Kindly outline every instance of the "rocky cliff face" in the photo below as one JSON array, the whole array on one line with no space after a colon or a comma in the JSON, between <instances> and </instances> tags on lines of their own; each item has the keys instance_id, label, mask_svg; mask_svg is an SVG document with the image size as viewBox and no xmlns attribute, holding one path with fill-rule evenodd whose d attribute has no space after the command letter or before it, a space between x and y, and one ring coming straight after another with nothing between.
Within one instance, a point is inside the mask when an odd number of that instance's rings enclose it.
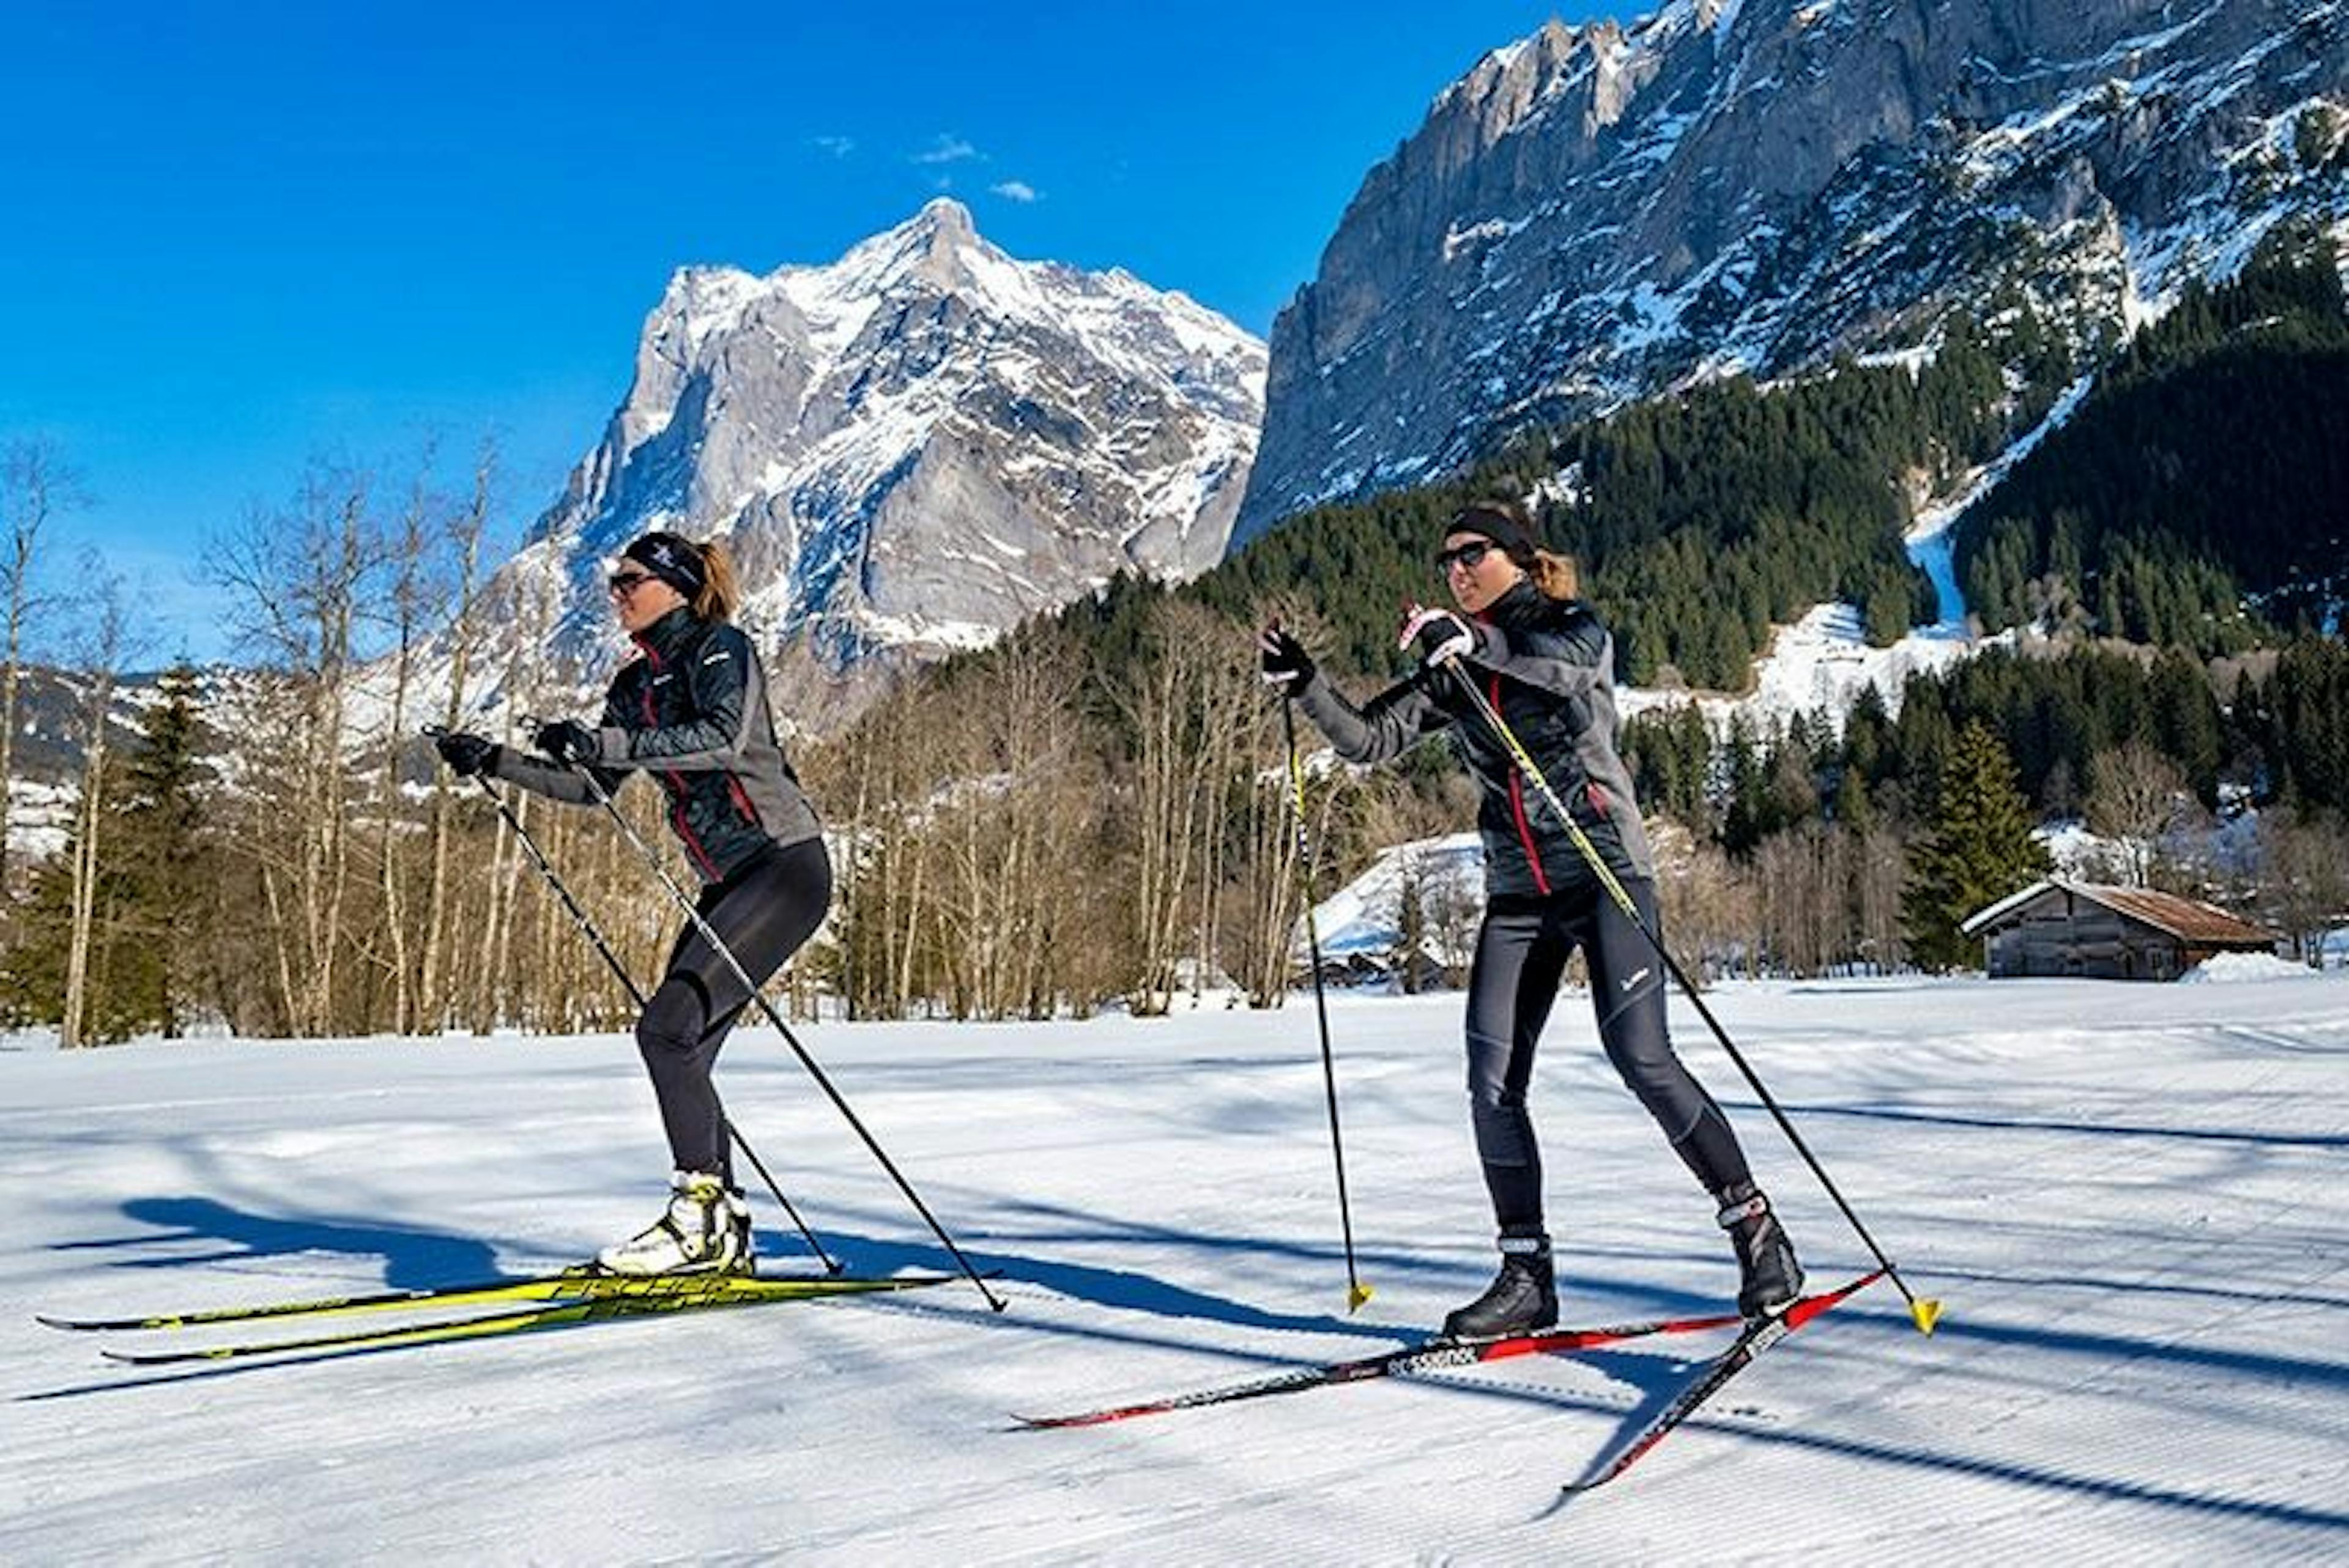
<instances>
[{"instance_id":1,"label":"rocky cliff face","mask_svg":"<svg viewBox=\"0 0 2349 1568\"><path fill-rule=\"evenodd\" d=\"M599 575L602 561L648 527L728 540L750 593L744 621L772 644L792 644L831 672L984 643L1027 615L1068 602L1128 568L1181 579L1220 559L1245 483L1261 410L1263 345L1211 311L1126 275L1013 260L978 236L963 207L941 199L828 266L788 266L763 278L726 267L681 270L645 325L629 394L512 570L566 585L559 639L574 651L610 642Z\"/></svg>"},{"instance_id":2,"label":"rocky cliff face","mask_svg":"<svg viewBox=\"0 0 2349 1568\"><path fill-rule=\"evenodd\" d=\"M2191 276L2229 270L2275 223L2295 216L2349 225L2349 163L2337 151L2349 91L2349 11L2340 0L2103 0L2084 6L2015 0L1676 0L1634 27L1551 26L1485 59L1435 100L1422 129L1366 178L1309 284L1275 322L1263 438L1234 541L1242 543L1301 506L1433 477L1514 427L1577 416L1702 373L1786 373L1834 355L1928 346L1951 311L1988 312L2016 289L2081 337L2120 332Z\"/></svg>"}]
</instances>

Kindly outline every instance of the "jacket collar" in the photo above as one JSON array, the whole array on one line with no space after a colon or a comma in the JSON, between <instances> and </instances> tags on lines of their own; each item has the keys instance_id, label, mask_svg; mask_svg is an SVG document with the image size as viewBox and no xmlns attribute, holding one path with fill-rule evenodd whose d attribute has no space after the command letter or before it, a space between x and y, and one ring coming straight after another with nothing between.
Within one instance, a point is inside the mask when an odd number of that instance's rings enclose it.
<instances>
[{"instance_id":1,"label":"jacket collar","mask_svg":"<svg viewBox=\"0 0 2349 1568\"><path fill-rule=\"evenodd\" d=\"M700 623L689 606L679 605L637 633L633 634L633 640L657 664L667 664L700 629Z\"/></svg>"},{"instance_id":2,"label":"jacket collar","mask_svg":"<svg viewBox=\"0 0 2349 1568\"><path fill-rule=\"evenodd\" d=\"M1549 602L1535 585L1529 576L1522 578L1478 614L1478 618L1504 626L1519 625L1540 616Z\"/></svg>"}]
</instances>

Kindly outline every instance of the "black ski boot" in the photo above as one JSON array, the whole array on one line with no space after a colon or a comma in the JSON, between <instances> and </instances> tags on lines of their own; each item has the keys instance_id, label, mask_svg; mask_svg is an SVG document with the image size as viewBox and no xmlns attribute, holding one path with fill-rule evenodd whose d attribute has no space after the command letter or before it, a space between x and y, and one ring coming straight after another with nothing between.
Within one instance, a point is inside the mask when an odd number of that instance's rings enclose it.
<instances>
[{"instance_id":1,"label":"black ski boot","mask_svg":"<svg viewBox=\"0 0 2349 1568\"><path fill-rule=\"evenodd\" d=\"M1454 1339L1482 1339L1540 1330L1556 1324L1558 1314L1550 1247L1547 1235L1500 1237L1502 1265L1495 1280L1478 1298L1448 1314L1444 1324L1444 1336Z\"/></svg>"},{"instance_id":2,"label":"black ski boot","mask_svg":"<svg viewBox=\"0 0 2349 1568\"><path fill-rule=\"evenodd\" d=\"M1721 1205L1717 1221L1730 1235L1742 1272L1742 1286L1737 1300L1738 1312L1749 1318L1775 1315L1799 1297L1806 1278L1788 1239L1771 1210L1767 1198L1748 1180L1715 1195Z\"/></svg>"}]
</instances>

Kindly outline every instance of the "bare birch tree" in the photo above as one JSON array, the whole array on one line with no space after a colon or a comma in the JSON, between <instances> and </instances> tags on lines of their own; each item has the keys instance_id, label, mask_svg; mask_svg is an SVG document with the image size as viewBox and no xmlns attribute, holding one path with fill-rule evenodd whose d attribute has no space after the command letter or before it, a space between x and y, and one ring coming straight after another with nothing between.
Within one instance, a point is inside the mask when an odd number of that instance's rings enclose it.
<instances>
[{"instance_id":1,"label":"bare birch tree","mask_svg":"<svg viewBox=\"0 0 2349 1568\"><path fill-rule=\"evenodd\" d=\"M325 1033L334 1022L338 965L344 949L351 869L347 710L359 658L358 615L368 576L381 562L381 543L368 515L368 485L363 473L313 464L288 509L254 515L207 554L213 581L233 592L230 611L246 641L261 653L267 693L259 717L267 728L240 737L247 779L257 804L275 806L254 818L246 848L255 860L272 915L286 1027L299 1036Z\"/></svg>"},{"instance_id":2,"label":"bare birch tree","mask_svg":"<svg viewBox=\"0 0 2349 1568\"><path fill-rule=\"evenodd\" d=\"M2161 840L2193 809L2194 802L2183 772L2165 755L2142 742L2134 740L2092 757L2086 810L2090 829L2117 840L2124 878L2130 887L2147 887L2152 880L2161 852Z\"/></svg>"},{"instance_id":3,"label":"bare birch tree","mask_svg":"<svg viewBox=\"0 0 2349 1568\"><path fill-rule=\"evenodd\" d=\"M90 1005L91 964L101 888L102 838L109 816L105 796L109 765L108 723L117 685L130 641L119 583L93 561L81 574L88 606L79 618L84 630L75 661L85 685L79 714L83 763L71 867L69 928L59 1044L65 1049L85 1044Z\"/></svg>"},{"instance_id":4,"label":"bare birch tree","mask_svg":"<svg viewBox=\"0 0 2349 1568\"><path fill-rule=\"evenodd\" d=\"M999 1018L1050 1011L1052 987L1047 978L1053 902L1065 892L1056 878L1056 843L1070 823L1057 820L1067 797L1061 784L1079 750L1079 725L1069 706L1064 664L1040 639L1013 639L958 688L934 736L955 780L952 805L940 807L936 840L946 866L938 901L951 1011L958 1017Z\"/></svg>"},{"instance_id":5,"label":"bare birch tree","mask_svg":"<svg viewBox=\"0 0 2349 1568\"><path fill-rule=\"evenodd\" d=\"M24 644L41 607L33 587L41 536L58 512L79 498L79 477L63 463L54 444L44 438L12 441L0 454L0 505L4 505L7 533L5 555L0 555L0 596L5 599L5 655L0 655L0 893L5 893L8 867L7 821Z\"/></svg>"},{"instance_id":6,"label":"bare birch tree","mask_svg":"<svg viewBox=\"0 0 2349 1568\"><path fill-rule=\"evenodd\" d=\"M1891 826L1877 823L1860 833L1851 856L1856 954L1878 973L1905 967L1908 961L1901 908L1901 891L1908 875L1908 852L1903 836Z\"/></svg>"},{"instance_id":7,"label":"bare birch tree","mask_svg":"<svg viewBox=\"0 0 2349 1568\"><path fill-rule=\"evenodd\" d=\"M2322 967L2326 933L2349 919L2349 836L2339 816L2323 813L2305 815L2289 806L2276 805L2261 810L2257 826L2262 911L2270 922L2289 935L2295 957L2313 967Z\"/></svg>"},{"instance_id":8,"label":"bare birch tree","mask_svg":"<svg viewBox=\"0 0 2349 1568\"><path fill-rule=\"evenodd\" d=\"M1208 809L1208 768L1217 748L1210 737L1216 724L1228 722L1228 705L1218 714L1216 697L1228 683L1219 677L1245 643L1227 623L1199 607L1169 597L1154 607L1146 637L1149 655L1136 666L1129 682L1111 691L1133 732L1133 780L1134 979L1130 992L1137 1016L1163 1015L1172 1004L1178 957L1185 945L1182 925L1192 901L1195 836Z\"/></svg>"},{"instance_id":9,"label":"bare birch tree","mask_svg":"<svg viewBox=\"0 0 2349 1568\"><path fill-rule=\"evenodd\" d=\"M377 852L379 899L376 927L382 934L381 951L371 956L388 977L391 995L388 1022L395 1033L412 1032L419 1016L404 867L408 820L403 794L403 769L410 756L409 714L416 665L439 598L433 554L432 500L428 486L431 452L429 445L419 462L407 500L386 546L390 576L384 586L384 607L389 637L388 669L377 671L389 688L379 743L381 753Z\"/></svg>"},{"instance_id":10,"label":"bare birch tree","mask_svg":"<svg viewBox=\"0 0 2349 1568\"><path fill-rule=\"evenodd\" d=\"M441 637L448 661L448 680L441 697L440 722L443 729L457 730L463 722L467 682L480 633L478 605L480 554L492 504L497 462L496 444L485 440L477 454L469 502L448 518L440 545L453 577L451 613ZM419 990L419 1014L429 1026L440 1029L451 1022L445 968L451 943L452 901L450 855L456 823L456 783L437 768L429 812L429 856Z\"/></svg>"}]
</instances>

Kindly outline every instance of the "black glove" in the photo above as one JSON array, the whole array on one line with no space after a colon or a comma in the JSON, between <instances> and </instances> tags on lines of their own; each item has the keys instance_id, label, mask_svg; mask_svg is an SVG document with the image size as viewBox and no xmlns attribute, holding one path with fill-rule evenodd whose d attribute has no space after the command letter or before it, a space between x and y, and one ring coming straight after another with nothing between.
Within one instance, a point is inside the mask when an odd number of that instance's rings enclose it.
<instances>
[{"instance_id":1,"label":"black glove","mask_svg":"<svg viewBox=\"0 0 2349 1568\"><path fill-rule=\"evenodd\" d=\"M1316 666L1302 644L1277 621L1266 627L1259 634L1260 673L1265 684L1288 696L1309 683Z\"/></svg>"},{"instance_id":2,"label":"black glove","mask_svg":"<svg viewBox=\"0 0 2349 1568\"><path fill-rule=\"evenodd\" d=\"M497 743L474 734L460 732L442 732L434 736L434 744L444 763L459 777L471 777L494 773L501 747Z\"/></svg>"},{"instance_id":3,"label":"black glove","mask_svg":"<svg viewBox=\"0 0 2349 1568\"><path fill-rule=\"evenodd\" d=\"M575 721L563 720L543 725L536 732L535 744L543 754L559 763L584 763L595 762L601 759L601 742L597 731Z\"/></svg>"},{"instance_id":4,"label":"black glove","mask_svg":"<svg viewBox=\"0 0 2349 1568\"><path fill-rule=\"evenodd\" d=\"M1474 653L1478 647L1475 630L1463 618L1449 609L1413 609L1403 626L1397 647L1402 648L1417 647L1423 669L1432 669L1440 664Z\"/></svg>"}]
</instances>

